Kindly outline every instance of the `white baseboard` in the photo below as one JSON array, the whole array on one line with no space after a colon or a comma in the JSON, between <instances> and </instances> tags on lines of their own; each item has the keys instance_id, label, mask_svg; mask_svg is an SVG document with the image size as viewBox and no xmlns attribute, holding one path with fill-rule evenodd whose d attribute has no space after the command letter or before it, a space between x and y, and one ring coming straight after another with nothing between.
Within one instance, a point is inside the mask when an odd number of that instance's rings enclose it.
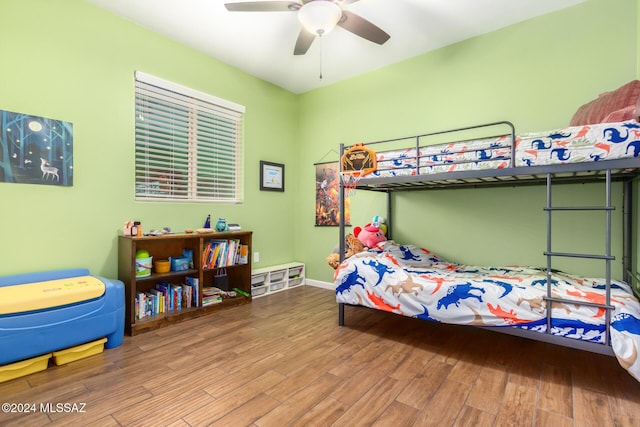
<instances>
[{"instance_id":1,"label":"white baseboard","mask_svg":"<svg viewBox=\"0 0 640 427\"><path fill-rule=\"evenodd\" d=\"M335 284L331 282L325 282L306 278L305 280L305 284L311 286L327 289L331 290L335 290Z\"/></svg>"}]
</instances>

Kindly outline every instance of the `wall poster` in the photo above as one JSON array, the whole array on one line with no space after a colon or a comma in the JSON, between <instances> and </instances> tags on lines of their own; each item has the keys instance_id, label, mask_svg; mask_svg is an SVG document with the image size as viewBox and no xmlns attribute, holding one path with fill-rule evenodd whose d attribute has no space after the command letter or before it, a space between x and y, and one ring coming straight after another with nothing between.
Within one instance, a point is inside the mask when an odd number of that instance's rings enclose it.
<instances>
[{"instance_id":1,"label":"wall poster","mask_svg":"<svg viewBox=\"0 0 640 427\"><path fill-rule=\"evenodd\" d=\"M339 226L339 187L340 183L339 162L335 162L319 163L315 164L316 184L316 193L315 226ZM348 197L345 198L345 225L350 225L350 201Z\"/></svg>"}]
</instances>

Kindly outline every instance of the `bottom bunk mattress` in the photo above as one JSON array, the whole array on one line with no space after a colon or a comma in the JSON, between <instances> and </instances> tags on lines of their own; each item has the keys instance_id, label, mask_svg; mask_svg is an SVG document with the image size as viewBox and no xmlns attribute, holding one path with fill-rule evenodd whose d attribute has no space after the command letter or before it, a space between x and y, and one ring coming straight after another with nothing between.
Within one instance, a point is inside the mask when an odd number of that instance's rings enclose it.
<instances>
[{"instance_id":1,"label":"bottom bunk mattress","mask_svg":"<svg viewBox=\"0 0 640 427\"><path fill-rule=\"evenodd\" d=\"M424 248L387 241L381 243L374 249L357 254L344 261L336 270L335 277L337 302L368 307L437 322L488 327L503 327L520 328L543 333L547 333L547 283L546 270L520 266L490 267L471 266L448 262ZM640 344L640 303L628 285L623 282L612 281L610 288L612 305L610 334L612 349L621 365L640 381L640 360L637 355ZM551 306L552 318L550 325L552 335L598 343L605 343L606 313L604 308L568 303L552 302ZM554 271L551 277L551 297L602 304L606 302L604 279L588 278Z\"/></svg>"}]
</instances>

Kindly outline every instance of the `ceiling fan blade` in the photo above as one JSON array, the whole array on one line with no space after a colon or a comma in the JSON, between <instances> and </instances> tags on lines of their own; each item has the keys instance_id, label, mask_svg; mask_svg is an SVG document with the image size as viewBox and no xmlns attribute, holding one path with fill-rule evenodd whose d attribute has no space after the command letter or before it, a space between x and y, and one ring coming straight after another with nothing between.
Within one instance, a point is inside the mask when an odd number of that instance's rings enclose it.
<instances>
[{"instance_id":1,"label":"ceiling fan blade","mask_svg":"<svg viewBox=\"0 0 640 427\"><path fill-rule=\"evenodd\" d=\"M345 5L351 4L356 2L360 0L336 0L336 3L340 4Z\"/></svg>"},{"instance_id":2,"label":"ceiling fan blade","mask_svg":"<svg viewBox=\"0 0 640 427\"><path fill-rule=\"evenodd\" d=\"M390 38L390 35L369 21L354 13L347 10L343 10L341 19L337 25L369 41L382 45Z\"/></svg>"},{"instance_id":3,"label":"ceiling fan blade","mask_svg":"<svg viewBox=\"0 0 640 427\"><path fill-rule=\"evenodd\" d=\"M294 49L294 55L304 55L308 50L315 39L315 35L307 31L303 28L301 28L300 32L297 39Z\"/></svg>"},{"instance_id":4,"label":"ceiling fan blade","mask_svg":"<svg viewBox=\"0 0 640 427\"><path fill-rule=\"evenodd\" d=\"M301 6L299 2L293 1L255 1L253 2L225 3L226 9L230 11L247 12L264 12L297 11Z\"/></svg>"}]
</instances>

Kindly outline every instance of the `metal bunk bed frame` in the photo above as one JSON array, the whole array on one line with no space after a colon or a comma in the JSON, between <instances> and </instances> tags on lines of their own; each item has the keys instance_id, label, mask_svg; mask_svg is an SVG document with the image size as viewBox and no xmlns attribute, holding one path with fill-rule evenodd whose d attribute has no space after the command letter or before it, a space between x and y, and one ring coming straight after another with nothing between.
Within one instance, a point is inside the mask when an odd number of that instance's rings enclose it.
<instances>
[{"instance_id":1,"label":"metal bunk bed frame","mask_svg":"<svg viewBox=\"0 0 640 427\"><path fill-rule=\"evenodd\" d=\"M482 328L517 336L607 355L614 355L610 344L611 304L611 262L616 259L611 254L611 214L615 207L611 205L611 181L623 181L623 280L631 286L636 296L640 297L636 283L640 283L640 275L633 271L633 217L632 180L640 176L640 158L631 158L538 166L515 166L515 147L516 137L514 125L506 120L484 124L399 138L364 143L365 146L382 144L415 139L415 170L419 173L422 157L419 153L421 138L502 126L506 126L510 132L484 138L508 136L511 140L511 146L509 167L498 169L456 171L426 174L377 177L363 177L357 184L356 189L386 193L387 236L392 239L392 193L399 191L408 191L526 185L546 185L547 244L544 254L547 259L546 271L547 283L545 300L550 304L554 302L588 305L605 309L605 343L595 343L551 334L551 310L547 310L547 327L545 333L517 328ZM605 260L606 299L604 304L552 297L551 292L552 257L569 257ZM604 211L606 220L605 229L605 254L560 253L552 251L552 212L569 210L576 211ZM552 183L584 183L588 182L605 182L605 205L599 206L565 207L551 205ZM341 179L339 194L339 221L340 261L344 261L345 245L345 226L343 213L345 209L345 187ZM339 303L339 325L344 327L344 303ZM348 147L340 143L340 159Z\"/></svg>"}]
</instances>

